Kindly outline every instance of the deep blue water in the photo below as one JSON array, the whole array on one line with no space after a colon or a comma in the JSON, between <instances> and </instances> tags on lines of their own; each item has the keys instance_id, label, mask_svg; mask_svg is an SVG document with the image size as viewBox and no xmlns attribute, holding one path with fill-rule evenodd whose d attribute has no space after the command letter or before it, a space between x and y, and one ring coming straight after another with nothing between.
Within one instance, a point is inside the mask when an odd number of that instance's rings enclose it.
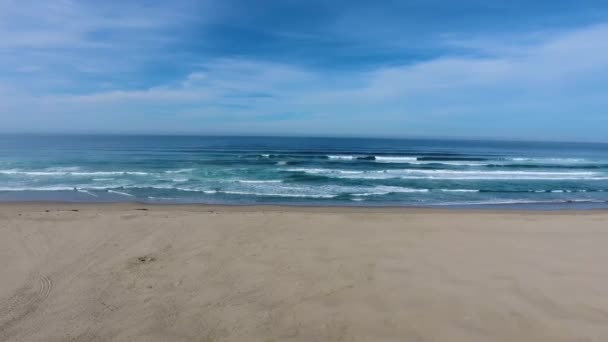
<instances>
[{"instance_id":1,"label":"deep blue water","mask_svg":"<svg viewBox=\"0 0 608 342\"><path fill-rule=\"evenodd\" d=\"M523 206L533 208L579 208L608 207L608 144L392 139L233 137L154 136L0 135L0 201L29 201L52 200L85 202L106 201L136 201L169 203L264 204L402 206Z\"/></svg>"}]
</instances>

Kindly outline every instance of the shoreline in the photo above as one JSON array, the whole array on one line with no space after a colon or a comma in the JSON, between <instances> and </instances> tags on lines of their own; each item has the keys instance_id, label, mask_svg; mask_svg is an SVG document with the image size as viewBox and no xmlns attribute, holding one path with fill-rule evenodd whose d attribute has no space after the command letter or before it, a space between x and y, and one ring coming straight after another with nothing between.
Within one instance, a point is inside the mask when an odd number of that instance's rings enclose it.
<instances>
[{"instance_id":1,"label":"shoreline","mask_svg":"<svg viewBox=\"0 0 608 342\"><path fill-rule=\"evenodd\" d=\"M60 201L0 201L0 208L8 206L15 207L35 207L50 206L54 207L71 206L90 208L97 206L108 208L114 207L119 208L134 208L145 206L170 209L182 209L187 208L198 211L226 209L230 211L264 211L324 212L384 212L403 213L408 212L412 213L419 212L458 213L534 213L547 214L563 212L568 213L583 213L587 212L594 213L608 213L608 206L575 208L565 206L558 208L536 208L532 205L519 206L505 205L500 204L477 206L462 205L438 206L391 206L379 205L375 206L363 205L333 205L301 204L222 204L192 203L153 203L142 201L108 202L82 202Z\"/></svg>"}]
</instances>

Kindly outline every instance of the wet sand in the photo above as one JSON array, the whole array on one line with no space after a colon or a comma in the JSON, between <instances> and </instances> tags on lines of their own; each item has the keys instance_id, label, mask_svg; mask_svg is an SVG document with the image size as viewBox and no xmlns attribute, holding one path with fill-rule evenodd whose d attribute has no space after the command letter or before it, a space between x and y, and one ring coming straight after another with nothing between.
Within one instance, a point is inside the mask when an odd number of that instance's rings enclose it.
<instances>
[{"instance_id":1,"label":"wet sand","mask_svg":"<svg viewBox=\"0 0 608 342\"><path fill-rule=\"evenodd\" d=\"M452 341L608 341L608 211L574 211L542 212L400 209L174 206L36 203L0 205L0 341Z\"/></svg>"}]
</instances>

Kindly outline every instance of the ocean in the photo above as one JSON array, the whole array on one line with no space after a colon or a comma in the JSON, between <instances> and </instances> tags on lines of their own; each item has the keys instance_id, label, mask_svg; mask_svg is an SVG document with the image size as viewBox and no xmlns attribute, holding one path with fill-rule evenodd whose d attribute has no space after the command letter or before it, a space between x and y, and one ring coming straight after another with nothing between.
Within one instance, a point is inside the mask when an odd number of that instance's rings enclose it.
<instances>
[{"instance_id":1,"label":"ocean","mask_svg":"<svg viewBox=\"0 0 608 342\"><path fill-rule=\"evenodd\" d=\"M592 143L578 143L410 139L242 137L86 135L0 135L0 201L130 202L231 204L279 204L302 205L526 208L535 209L570 208L579 209L608 207L608 144Z\"/></svg>"}]
</instances>

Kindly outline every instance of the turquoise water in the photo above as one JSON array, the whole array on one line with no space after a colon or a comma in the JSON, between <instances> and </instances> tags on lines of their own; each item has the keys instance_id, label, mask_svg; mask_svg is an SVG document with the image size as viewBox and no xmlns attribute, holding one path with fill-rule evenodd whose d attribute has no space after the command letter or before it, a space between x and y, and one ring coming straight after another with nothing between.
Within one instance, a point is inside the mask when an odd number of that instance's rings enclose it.
<instances>
[{"instance_id":1,"label":"turquoise water","mask_svg":"<svg viewBox=\"0 0 608 342\"><path fill-rule=\"evenodd\" d=\"M517 206L551 208L577 208L608 207L608 145L585 143L549 143L437 140L421 140L246 137L142 136L114 136L0 135L0 201L35 201L54 200L84 202L114 202L133 201L171 203L332 205L399 206Z\"/></svg>"}]
</instances>

